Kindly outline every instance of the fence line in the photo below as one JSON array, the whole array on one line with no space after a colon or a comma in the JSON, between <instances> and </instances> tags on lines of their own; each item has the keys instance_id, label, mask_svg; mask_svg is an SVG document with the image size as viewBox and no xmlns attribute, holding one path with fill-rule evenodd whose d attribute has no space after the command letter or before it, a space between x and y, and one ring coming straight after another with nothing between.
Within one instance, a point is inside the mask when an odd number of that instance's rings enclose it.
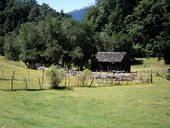
<instances>
[{"instance_id":1,"label":"fence line","mask_svg":"<svg viewBox=\"0 0 170 128\"><path fill-rule=\"evenodd\" d=\"M151 83L155 81L163 79L164 81L164 75L167 71L167 69L158 69L152 70L154 69L144 70L146 69L137 71L130 72L132 73L130 74L134 77L132 80L126 79L107 78L97 79L93 77L94 78L88 78L84 86L91 86L89 87L96 86L104 86L123 85L136 84ZM48 88L49 86L49 84L47 79L45 79L45 75L44 71L40 72L37 77L32 76L30 71L22 73L18 73L18 72L14 70L10 72L6 73L5 70L1 70L0 79L1 80L7 81L11 81L10 84L11 85L10 90L13 90L21 88L27 90L32 88L41 89L45 88L44 86L45 84ZM68 74L60 84L60 86L82 86L81 83L81 79L80 81L79 75L71 76ZM23 83L22 85L21 87L21 83ZM1 86L0 88L1 90Z\"/></svg>"}]
</instances>

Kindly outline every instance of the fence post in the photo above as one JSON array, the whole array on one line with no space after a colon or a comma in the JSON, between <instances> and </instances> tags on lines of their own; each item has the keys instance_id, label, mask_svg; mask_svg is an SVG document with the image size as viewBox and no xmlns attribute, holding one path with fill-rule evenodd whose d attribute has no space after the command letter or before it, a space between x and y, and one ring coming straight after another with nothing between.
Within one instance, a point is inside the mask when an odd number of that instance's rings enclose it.
<instances>
[{"instance_id":1,"label":"fence post","mask_svg":"<svg viewBox=\"0 0 170 128\"><path fill-rule=\"evenodd\" d=\"M150 82L153 83L153 76L151 71L150 78Z\"/></svg>"},{"instance_id":2,"label":"fence post","mask_svg":"<svg viewBox=\"0 0 170 128\"><path fill-rule=\"evenodd\" d=\"M143 79L143 75L142 73L141 79L142 83L144 83Z\"/></svg>"},{"instance_id":3,"label":"fence post","mask_svg":"<svg viewBox=\"0 0 170 128\"><path fill-rule=\"evenodd\" d=\"M110 84L112 87L113 83L113 76L111 79L111 84Z\"/></svg>"},{"instance_id":4,"label":"fence post","mask_svg":"<svg viewBox=\"0 0 170 128\"><path fill-rule=\"evenodd\" d=\"M44 80L44 76L45 70L43 69L42 81L42 86L43 88Z\"/></svg>"},{"instance_id":5,"label":"fence post","mask_svg":"<svg viewBox=\"0 0 170 128\"><path fill-rule=\"evenodd\" d=\"M66 75L64 79L65 79L65 88L67 83L66 81Z\"/></svg>"},{"instance_id":6,"label":"fence post","mask_svg":"<svg viewBox=\"0 0 170 128\"><path fill-rule=\"evenodd\" d=\"M108 82L107 77L106 78L106 87L107 85Z\"/></svg>"},{"instance_id":7,"label":"fence post","mask_svg":"<svg viewBox=\"0 0 170 128\"><path fill-rule=\"evenodd\" d=\"M23 78L23 80L25 84L25 90L29 90L28 89L27 85L28 87L27 82L26 78Z\"/></svg>"},{"instance_id":8,"label":"fence post","mask_svg":"<svg viewBox=\"0 0 170 128\"><path fill-rule=\"evenodd\" d=\"M30 80L29 74L31 73L28 71L28 80Z\"/></svg>"},{"instance_id":9,"label":"fence post","mask_svg":"<svg viewBox=\"0 0 170 128\"><path fill-rule=\"evenodd\" d=\"M40 78L38 78L39 85L40 89L42 89L41 84Z\"/></svg>"},{"instance_id":10,"label":"fence post","mask_svg":"<svg viewBox=\"0 0 170 128\"><path fill-rule=\"evenodd\" d=\"M92 84L94 80L94 78L92 78L92 80L89 86L92 87Z\"/></svg>"},{"instance_id":11,"label":"fence post","mask_svg":"<svg viewBox=\"0 0 170 128\"><path fill-rule=\"evenodd\" d=\"M4 74L4 69L2 72L2 79L5 79Z\"/></svg>"},{"instance_id":12,"label":"fence post","mask_svg":"<svg viewBox=\"0 0 170 128\"><path fill-rule=\"evenodd\" d=\"M13 86L14 76L12 76L11 79L11 91L13 91Z\"/></svg>"},{"instance_id":13,"label":"fence post","mask_svg":"<svg viewBox=\"0 0 170 128\"><path fill-rule=\"evenodd\" d=\"M70 77L68 75L68 86L70 86Z\"/></svg>"},{"instance_id":14,"label":"fence post","mask_svg":"<svg viewBox=\"0 0 170 128\"><path fill-rule=\"evenodd\" d=\"M79 82L80 78L79 80L79 74L78 76L78 86L80 86L80 80Z\"/></svg>"},{"instance_id":15,"label":"fence post","mask_svg":"<svg viewBox=\"0 0 170 128\"><path fill-rule=\"evenodd\" d=\"M13 71L13 79L15 79L15 71Z\"/></svg>"},{"instance_id":16,"label":"fence post","mask_svg":"<svg viewBox=\"0 0 170 128\"><path fill-rule=\"evenodd\" d=\"M129 82L127 78L127 82L126 84L127 86Z\"/></svg>"}]
</instances>

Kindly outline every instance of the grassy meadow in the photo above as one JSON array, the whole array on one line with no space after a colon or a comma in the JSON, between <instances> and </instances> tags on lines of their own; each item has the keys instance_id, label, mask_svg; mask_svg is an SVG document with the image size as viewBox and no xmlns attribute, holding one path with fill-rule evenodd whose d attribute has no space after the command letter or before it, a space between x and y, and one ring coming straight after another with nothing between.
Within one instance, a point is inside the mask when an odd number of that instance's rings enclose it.
<instances>
[{"instance_id":1,"label":"grassy meadow","mask_svg":"<svg viewBox=\"0 0 170 128\"><path fill-rule=\"evenodd\" d=\"M123 86L97 87L88 88L88 87L71 87L64 90L53 90L47 89L39 91L35 89L39 87L37 78L42 76L42 71L28 70L22 62L15 62L6 60L2 57L0 57L0 72L5 71L4 76L11 76L14 70L17 81L15 81L15 85L22 90L10 91L10 80L0 80L0 128L170 128L170 81L163 79L159 79L155 81L151 84L142 84ZM143 64L139 65L132 66L132 70L151 70L147 65L154 63L153 70L156 69L169 68L169 65L164 65L162 61L158 62L153 58L148 60L144 59ZM31 85L35 90L24 91L24 83L20 80L25 77L30 79L34 82ZM46 82L44 87L48 88L48 84ZM0 78L3 78L2 73L0 73Z\"/></svg>"}]
</instances>

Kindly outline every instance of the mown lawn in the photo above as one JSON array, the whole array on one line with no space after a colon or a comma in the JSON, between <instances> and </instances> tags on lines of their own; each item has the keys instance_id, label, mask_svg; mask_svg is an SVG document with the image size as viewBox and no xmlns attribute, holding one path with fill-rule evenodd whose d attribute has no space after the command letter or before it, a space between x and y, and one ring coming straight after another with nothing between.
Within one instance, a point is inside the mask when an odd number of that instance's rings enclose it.
<instances>
[{"instance_id":1,"label":"mown lawn","mask_svg":"<svg viewBox=\"0 0 170 128\"><path fill-rule=\"evenodd\" d=\"M38 128L98 128L170 128L170 82L166 81L149 85L123 86L106 87L96 88L72 88L68 90L54 90L32 91L17 91L13 92L9 91L0 91L0 127L3 128L33 128L31 127Z\"/></svg>"},{"instance_id":2,"label":"mown lawn","mask_svg":"<svg viewBox=\"0 0 170 128\"><path fill-rule=\"evenodd\" d=\"M5 70L5 76L10 76L15 69L16 73L16 78L21 79L24 77L28 77L28 72L30 72L29 76L33 81L31 88L34 90L24 91L24 83L21 81L15 81L15 87L19 90L15 91L10 91L10 80L0 80L0 128L170 128L170 81L166 81L165 79L161 79L156 81L152 84L145 85L143 84L123 86L117 86L93 88L82 87L70 88L63 90L50 90L48 89L40 91L36 90L39 86L38 84L37 77L42 77L42 72L33 70L28 70L22 62L15 62L6 60L2 57L0 57L0 72ZM132 69L138 69L139 67L132 66ZM161 67L170 68L164 65ZM2 74L0 73L0 77L2 78ZM150 61L155 61L155 58Z\"/></svg>"}]
</instances>

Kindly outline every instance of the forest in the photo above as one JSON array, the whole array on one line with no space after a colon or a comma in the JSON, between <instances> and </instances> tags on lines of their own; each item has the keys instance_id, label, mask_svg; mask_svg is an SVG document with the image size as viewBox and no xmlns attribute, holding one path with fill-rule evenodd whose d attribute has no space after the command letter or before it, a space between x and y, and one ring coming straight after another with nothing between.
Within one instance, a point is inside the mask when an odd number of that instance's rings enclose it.
<instances>
[{"instance_id":1,"label":"forest","mask_svg":"<svg viewBox=\"0 0 170 128\"><path fill-rule=\"evenodd\" d=\"M122 52L128 52L132 59L139 57L143 57L147 58L152 57L157 57L158 59L164 59L166 64L170 64L170 0L96 0L95 5L89 7L86 15L82 21L80 22L73 20L70 15L64 13L64 11L57 12L48 6L47 4L39 5L36 0L0 0L0 54L11 60L18 61L22 61L26 64L28 68L35 68L35 63L42 63L46 65L54 64L69 68L73 66L77 67L81 69L84 67L89 68L91 59L93 58L97 51Z\"/></svg>"}]
</instances>

